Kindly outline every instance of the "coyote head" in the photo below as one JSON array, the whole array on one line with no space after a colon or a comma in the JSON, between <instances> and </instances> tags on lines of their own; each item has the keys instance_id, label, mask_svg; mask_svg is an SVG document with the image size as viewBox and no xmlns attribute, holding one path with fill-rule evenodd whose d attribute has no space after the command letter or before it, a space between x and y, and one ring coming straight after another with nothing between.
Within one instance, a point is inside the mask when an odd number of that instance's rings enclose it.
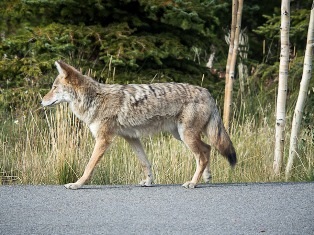
<instances>
[{"instance_id":1,"label":"coyote head","mask_svg":"<svg viewBox=\"0 0 314 235\"><path fill-rule=\"evenodd\" d=\"M59 73L52 86L52 89L43 97L42 101L42 105L45 106L50 106L63 102L71 102L75 96L76 92L75 87L79 86L81 82L81 73L71 66L61 61L56 61L55 64Z\"/></svg>"}]
</instances>

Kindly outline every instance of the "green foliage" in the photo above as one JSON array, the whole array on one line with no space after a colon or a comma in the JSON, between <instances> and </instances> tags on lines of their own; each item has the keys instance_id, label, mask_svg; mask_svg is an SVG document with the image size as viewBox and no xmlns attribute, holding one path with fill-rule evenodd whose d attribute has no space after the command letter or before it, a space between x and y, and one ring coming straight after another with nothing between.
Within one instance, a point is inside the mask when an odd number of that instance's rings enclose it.
<instances>
[{"instance_id":1,"label":"green foliage","mask_svg":"<svg viewBox=\"0 0 314 235\"><path fill-rule=\"evenodd\" d=\"M29 110L34 110L39 108L41 97L48 91L45 89L36 88L30 89L23 87L20 88L4 89L0 90L0 120L5 119L8 117L8 113L12 112L13 117L14 116L20 116L25 112Z\"/></svg>"},{"instance_id":2,"label":"green foliage","mask_svg":"<svg viewBox=\"0 0 314 235\"><path fill-rule=\"evenodd\" d=\"M21 35L23 36L9 38L3 41L0 47L0 55L3 59L0 62L2 76L0 80L1 87L14 87L22 85L27 85L27 80L34 84L40 83L42 76L52 69L54 61L64 57L72 57L77 56L83 58L89 59L94 56L98 56L91 53L96 46L97 48L97 43L93 42L97 36L96 29L92 27L83 30L81 26L75 26L68 27L64 25L52 23L43 28L39 27L25 28Z\"/></svg>"},{"instance_id":3,"label":"green foliage","mask_svg":"<svg viewBox=\"0 0 314 235\"><path fill-rule=\"evenodd\" d=\"M262 63L257 65L253 74L249 78L246 97L239 99L236 105L240 111L234 115L241 116L243 111L247 112L249 114L254 116L256 122L263 122L264 118L268 119L274 116L276 105L276 99L278 83L278 76L279 62L276 62L272 65ZM299 89L303 71L303 66L304 56L300 57L297 57L290 61L290 66L288 84L287 107L286 106L287 114L287 125L289 126L292 119L297 99L299 93ZM314 109L314 80L311 79L309 87L308 97L304 111L302 124L305 128L309 128L309 131L313 131ZM245 110L241 109L244 102L246 105ZM246 118L245 116L242 121L244 122ZM263 108L263 112L259 111ZM254 96L249 95L254 93Z\"/></svg>"},{"instance_id":4,"label":"green foliage","mask_svg":"<svg viewBox=\"0 0 314 235\"><path fill-rule=\"evenodd\" d=\"M298 9L300 10L292 11L291 14L291 21L290 30L289 35L290 33L290 39L292 42L306 39L306 34L308 26L309 21L310 9ZM270 39L274 38L279 39L280 37L280 24L281 24L280 20L281 16L279 8L275 8L275 12L272 16L268 15L264 15L267 21L264 25L257 27L259 28L255 30L255 32L265 36L266 38Z\"/></svg>"},{"instance_id":5,"label":"green foliage","mask_svg":"<svg viewBox=\"0 0 314 235\"><path fill-rule=\"evenodd\" d=\"M268 14L263 15L266 20L266 22L253 31L259 35L265 40L266 48L265 47L266 53L264 56L262 64L254 65L256 71L252 74L250 87L251 91L256 92L257 96L262 107L267 106L270 100L274 100L272 109L275 110L275 103L276 91L278 83L280 50L280 8L274 7L274 11L272 15ZM288 87L287 110L291 115L287 116L288 121L291 121L299 91L300 83L302 77L304 56L309 19L312 0L306 0L304 1L295 1L291 2L291 10L290 33L289 37L290 41L290 57L289 72ZM312 87L314 87L314 82L312 78L310 85L310 89L308 94L308 98L304 112L303 120L302 124L311 131L313 128L313 122L314 104Z\"/></svg>"},{"instance_id":6,"label":"green foliage","mask_svg":"<svg viewBox=\"0 0 314 235\"><path fill-rule=\"evenodd\" d=\"M189 76L201 78L203 73L207 77L211 77L209 73L204 66L207 59L206 54L209 50L210 44L217 40L217 33L222 33L217 16L217 12L224 11L226 4L215 1L197 1L192 3L188 1L145 1L135 0L107 1L92 0L86 1L43 0L39 1L27 0L12 0L2 5L5 19L1 24L1 29L4 35L0 47L0 86L4 88L28 85L45 84L50 77L49 73L55 60L62 58L70 58L69 62L86 70L90 68L100 71L107 66L116 67L118 71L123 71L131 74L131 79L141 73L146 74L152 71L162 74L169 69L174 70L168 79L185 81L184 77L178 78L183 70ZM192 48L197 48L202 54L202 61L195 59L195 52ZM104 80L108 79L104 74L99 74L97 79ZM13 23L17 28L13 31L10 27Z\"/></svg>"},{"instance_id":7,"label":"green foliage","mask_svg":"<svg viewBox=\"0 0 314 235\"><path fill-rule=\"evenodd\" d=\"M311 5L312 1L310 0L302 1L303 5L302 9L300 5L298 0L294 5L292 1L291 5L290 26L289 38L291 46L291 56L296 56L292 53L296 52L299 55L303 55L305 50L306 42L307 30L308 28ZM273 15L265 14L263 16L266 20L266 22L255 29L253 31L259 35L262 35L265 40L267 53L266 55L265 62L271 64L279 60L280 46L279 42L280 38L281 12L279 6L274 9Z\"/></svg>"}]
</instances>

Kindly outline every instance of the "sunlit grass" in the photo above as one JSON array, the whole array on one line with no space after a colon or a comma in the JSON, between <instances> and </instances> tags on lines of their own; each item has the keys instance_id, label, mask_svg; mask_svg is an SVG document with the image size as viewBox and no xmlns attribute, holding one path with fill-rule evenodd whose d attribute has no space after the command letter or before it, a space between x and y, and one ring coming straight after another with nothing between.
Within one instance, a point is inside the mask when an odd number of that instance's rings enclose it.
<instances>
[{"instance_id":1,"label":"sunlit grass","mask_svg":"<svg viewBox=\"0 0 314 235\"><path fill-rule=\"evenodd\" d=\"M61 105L54 109L30 111L18 118L8 118L2 125L0 131L0 171L2 184L62 184L75 181L83 172L93 149L94 141L87 127L75 118L65 105ZM233 126L231 130L231 136L238 155L238 163L233 171L226 160L213 149L211 156L212 183L237 182L261 182L284 181L284 174L274 178L272 168L274 144L274 130L272 122L266 119L257 124L253 117L245 117L245 121L233 120ZM188 148L181 142L164 133L152 137L144 138L142 142L151 161L156 184L180 184L192 178L195 168L195 160ZM140 163L126 142L121 138L117 137L95 170L91 184L137 184L144 177ZM300 152L294 166L292 180L299 181L313 180L314 171L313 154L313 133L301 132Z\"/></svg>"}]
</instances>

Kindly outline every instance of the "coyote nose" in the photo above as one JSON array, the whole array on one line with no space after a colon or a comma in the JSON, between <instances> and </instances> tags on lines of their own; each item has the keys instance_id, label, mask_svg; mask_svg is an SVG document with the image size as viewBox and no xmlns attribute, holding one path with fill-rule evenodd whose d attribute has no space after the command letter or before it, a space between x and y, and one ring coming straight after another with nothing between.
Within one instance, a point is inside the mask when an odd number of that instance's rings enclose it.
<instances>
[{"instance_id":1,"label":"coyote nose","mask_svg":"<svg viewBox=\"0 0 314 235\"><path fill-rule=\"evenodd\" d=\"M42 99L40 102L41 106L45 107L46 105L47 107L47 102L46 102Z\"/></svg>"}]
</instances>

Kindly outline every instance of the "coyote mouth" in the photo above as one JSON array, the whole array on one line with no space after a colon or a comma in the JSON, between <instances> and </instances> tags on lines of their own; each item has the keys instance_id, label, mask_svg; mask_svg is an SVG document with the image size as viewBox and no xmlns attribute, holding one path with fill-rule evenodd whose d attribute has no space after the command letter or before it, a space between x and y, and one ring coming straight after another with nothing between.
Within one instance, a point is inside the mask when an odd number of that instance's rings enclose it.
<instances>
[{"instance_id":1,"label":"coyote mouth","mask_svg":"<svg viewBox=\"0 0 314 235\"><path fill-rule=\"evenodd\" d=\"M48 106L52 106L59 100L55 100L55 101L48 105Z\"/></svg>"},{"instance_id":2,"label":"coyote mouth","mask_svg":"<svg viewBox=\"0 0 314 235\"><path fill-rule=\"evenodd\" d=\"M56 100L52 102L53 103L48 104L44 102L42 102L42 106L46 107L51 106L52 106L59 100Z\"/></svg>"}]
</instances>

